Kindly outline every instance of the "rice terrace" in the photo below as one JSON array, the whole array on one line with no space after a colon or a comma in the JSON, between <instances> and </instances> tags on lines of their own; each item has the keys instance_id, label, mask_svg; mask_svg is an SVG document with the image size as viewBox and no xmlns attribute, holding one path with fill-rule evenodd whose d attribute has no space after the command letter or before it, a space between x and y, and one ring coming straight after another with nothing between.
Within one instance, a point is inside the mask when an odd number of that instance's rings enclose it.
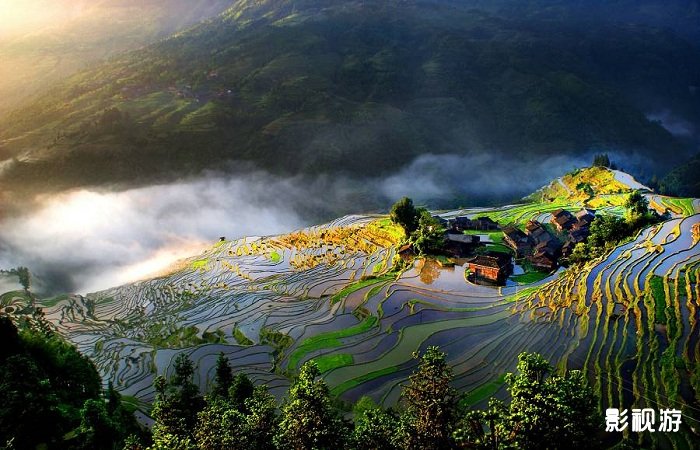
<instances>
[{"instance_id":1,"label":"rice terrace","mask_svg":"<svg viewBox=\"0 0 700 450\"><path fill-rule=\"evenodd\" d=\"M217 356L223 351L235 369L247 372L256 383L266 383L275 395L282 395L305 360L314 359L333 394L350 403L366 395L389 407L398 401L401 387L417 364L411 353L436 345L445 352L455 373L454 386L464 394L461 403L484 408L491 397L505 398L504 375L514 371L519 352L538 352L559 368L582 369L600 397L600 407L672 407L682 410L685 426L697 429L700 418L700 285L700 199L659 196L623 172L595 167L574 171L533 193L524 203L505 206L431 212L441 219L488 217L501 227L512 226L522 229L535 219L551 230L552 212L562 209L574 213L584 207L594 209L596 216L625 216L625 199L638 191L664 220L643 229L597 257L542 273L517 258L513 272L502 286L471 281L463 258L403 257L399 252L405 232L383 215L353 215L279 236L252 236L232 241L223 238L202 253L183 261L165 275L90 294L37 298L22 290L4 293L1 298L3 312L18 316L31 314L34 306L42 308L51 325L96 363L105 383L110 382L146 416L154 397L154 375L168 371L178 354L187 353L197 368L196 378L203 387L212 379ZM686 427L682 433L651 435L657 444L682 448L693 447L693 435ZM509 251L500 231L463 231L481 237L484 250Z\"/></svg>"}]
</instances>

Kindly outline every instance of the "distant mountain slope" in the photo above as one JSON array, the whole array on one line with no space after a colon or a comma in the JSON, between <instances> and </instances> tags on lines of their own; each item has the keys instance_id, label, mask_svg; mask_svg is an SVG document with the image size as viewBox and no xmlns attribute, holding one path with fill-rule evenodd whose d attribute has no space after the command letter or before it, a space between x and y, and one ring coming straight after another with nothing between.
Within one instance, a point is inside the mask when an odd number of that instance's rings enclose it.
<instances>
[{"instance_id":1,"label":"distant mountain slope","mask_svg":"<svg viewBox=\"0 0 700 450\"><path fill-rule=\"evenodd\" d=\"M42 20L37 19L21 29L21 24L16 24L14 32L0 33L0 109L0 115L10 110L39 91L50 91L54 83L96 62L124 51L139 48L187 28L201 21L218 15L231 4L233 0L56 0L49 2L38 0L25 0L22 7L28 11L51 9Z\"/></svg>"},{"instance_id":2,"label":"distant mountain slope","mask_svg":"<svg viewBox=\"0 0 700 450\"><path fill-rule=\"evenodd\" d=\"M678 166L672 170L663 178L659 182L661 192L670 195L693 197L700 197L700 162L700 154L698 154Z\"/></svg>"},{"instance_id":3,"label":"distant mountain slope","mask_svg":"<svg viewBox=\"0 0 700 450\"><path fill-rule=\"evenodd\" d=\"M668 104L691 120L700 116L700 102L688 93L690 87L700 85L699 48L672 34L643 26L544 20L523 21L512 14L475 10L470 2L304 1L240 1L218 18L172 38L80 74L48 92L41 99L7 116L0 126L0 188L42 189L121 182L146 182L224 166L226 161L244 161L280 173L344 173L354 176L385 175L424 153L459 154L493 151L524 160L603 147L639 154L661 167L674 164L664 155L681 150L681 144L662 126L646 117L656 105Z\"/></svg>"}]
</instances>

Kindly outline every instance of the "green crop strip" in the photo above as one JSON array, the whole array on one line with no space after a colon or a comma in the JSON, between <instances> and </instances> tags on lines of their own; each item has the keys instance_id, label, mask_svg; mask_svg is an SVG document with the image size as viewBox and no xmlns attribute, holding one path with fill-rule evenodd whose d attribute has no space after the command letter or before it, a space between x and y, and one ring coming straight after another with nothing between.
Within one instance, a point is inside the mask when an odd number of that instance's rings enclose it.
<instances>
[{"instance_id":1,"label":"green crop strip","mask_svg":"<svg viewBox=\"0 0 700 450\"><path fill-rule=\"evenodd\" d=\"M236 341L239 345L247 346L252 345L255 343L250 339L237 327L236 326L233 330L233 336Z\"/></svg>"},{"instance_id":2,"label":"green crop strip","mask_svg":"<svg viewBox=\"0 0 700 450\"><path fill-rule=\"evenodd\" d=\"M192 268L196 270L202 270L206 269L208 263L208 259L199 259L201 260L196 260L191 263Z\"/></svg>"},{"instance_id":3,"label":"green crop strip","mask_svg":"<svg viewBox=\"0 0 700 450\"><path fill-rule=\"evenodd\" d=\"M523 274L511 276L511 280L512 280L520 284L529 284L540 281L550 276L550 273L535 271L531 271L533 272L528 272Z\"/></svg>"},{"instance_id":4,"label":"green crop strip","mask_svg":"<svg viewBox=\"0 0 700 450\"><path fill-rule=\"evenodd\" d=\"M269 258L273 263L277 263L281 262L282 258L282 257L279 252L274 251L270 253Z\"/></svg>"},{"instance_id":5,"label":"green crop strip","mask_svg":"<svg viewBox=\"0 0 700 450\"><path fill-rule=\"evenodd\" d=\"M492 397L501 387L505 381L505 374L502 374L496 379L481 385L465 394L460 401L460 406L471 406L489 397Z\"/></svg>"},{"instance_id":6,"label":"green crop strip","mask_svg":"<svg viewBox=\"0 0 700 450\"><path fill-rule=\"evenodd\" d=\"M311 352L326 348L338 347L342 344L340 339L363 333L375 327L378 323L378 318L374 316L370 316L358 324L354 326L340 330L321 334L309 338L303 341L292 353L289 358L288 367L293 368L297 367L301 359L307 354Z\"/></svg>"},{"instance_id":7,"label":"green crop strip","mask_svg":"<svg viewBox=\"0 0 700 450\"><path fill-rule=\"evenodd\" d=\"M396 277L394 276L396 275L388 274L383 275L358 281L345 287L332 296L330 300L332 305L342 300L352 293L365 287L368 286L385 281L392 280Z\"/></svg>"},{"instance_id":8,"label":"green crop strip","mask_svg":"<svg viewBox=\"0 0 700 450\"><path fill-rule=\"evenodd\" d=\"M353 355L346 353L339 353L335 354L323 355L314 359L321 373L324 373L336 368L346 366L352 365L354 362Z\"/></svg>"},{"instance_id":9,"label":"green crop strip","mask_svg":"<svg viewBox=\"0 0 700 450\"><path fill-rule=\"evenodd\" d=\"M665 324L667 323L666 310L666 296L664 291L663 280L660 276L652 276L649 281L649 285L651 289L651 294L654 301L655 311L656 323Z\"/></svg>"}]
</instances>

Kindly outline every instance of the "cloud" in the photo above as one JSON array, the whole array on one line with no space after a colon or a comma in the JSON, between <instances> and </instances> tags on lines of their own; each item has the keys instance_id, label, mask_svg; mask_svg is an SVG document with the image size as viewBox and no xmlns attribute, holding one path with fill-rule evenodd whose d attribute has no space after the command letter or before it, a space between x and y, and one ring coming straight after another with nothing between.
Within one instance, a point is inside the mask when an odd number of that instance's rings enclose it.
<instances>
[{"instance_id":1,"label":"cloud","mask_svg":"<svg viewBox=\"0 0 700 450\"><path fill-rule=\"evenodd\" d=\"M670 109L662 109L662 110L646 115L649 120L658 122L668 131L675 136L685 138L690 138L696 135L696 127L690 122L681 117L676 115Z\"/></svg>"},{"instance_id":2,"label":"cloud","mask_svg":"<svg viewBox=\"0 0 700 450\"><path fill-rule=\"evenodd\" d=\"M286 182L260 176L250 176L241 178L206 178L173 184L153 186L115 193L79 190L38 198L33 209L28 213L3 220L0 224L0 267L28 266L38 279L36 283L38 289L53 293L63 291L85 292L121 284L157 272L177 259L192 255L221 236L233 237L274 234L300 227L305 223L295 211L289 195L295 195Z\"/></svg>"},{"instance_id":3,"label":"cloud","mask_svg":"<svg viewBox=\"0 0 700 450\"><path fill-rule=\"evenodd\" d=\"M223 235L230 239L246 236L278 234L332 219L345 214L386 211L399 197L408 196L432 209L510 202L530 193L571 169L589 165L594 151L578 157L565 156L533 157L520 161L506 158L497 153L469 155L422 155L391 176L371 179L359 179L326 175L281 178L265 172L249 169L236 175L210 172L200 178L115 192L82 189L38 197L17 212L17 203L0 218L0 269L21 266L29 267L34 277L34 290L46 294L69 292L87 293L151 276L179 259L195 255ZM644 165L644 158L610 152L611 159L625 168Z\"/></svg>"},{"instance_id":4,"label":"cloud","mask_svg":"<svg viewBox=\"0 0 700 450\"><path fill-rule=\"evenodd\" d=\"M531 155L525 159L519 160L496 152L467 155L442 155L428 154L420 156L396 174L380 182L379 188L385 197L395 199L405 195L430 206L457 206L454 202L467 206L516 200L531 193L554 179L573 169L590 165L594 154L605 150L587 152L579 156L559 155L546 157ZM642 167L646 161L638 156L613 152L608 152L613 162L627 166Z\"/></svg>"}]
</instances>

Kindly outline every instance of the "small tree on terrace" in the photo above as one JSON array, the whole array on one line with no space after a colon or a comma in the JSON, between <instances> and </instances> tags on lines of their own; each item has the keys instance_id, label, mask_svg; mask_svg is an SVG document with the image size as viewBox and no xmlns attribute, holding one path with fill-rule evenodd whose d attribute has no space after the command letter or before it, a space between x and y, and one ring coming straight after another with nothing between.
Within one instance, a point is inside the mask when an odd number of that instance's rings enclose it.
<instances>
[{"instance_id":1,"label":"small tree on terrace","mask_svg":"<svg viewBox=\"0 0 700 450\"><path fill-rule=\"evenodd\" d=\"M598 167L610 167L611 165L610 160L607 154L603 153L604 154L598 154L594 155L593 166Z\"/></svg>"},{"instance_id":2,"label":"small tree on terrace","mask_svg":"<svg viewBox=\"0 0 700 450\"><path fill-rule=\"evenodd\" d=\"M418 228L418 223L419 215L411 199L407 197L403 197L393 205L390 211L390 217L393 222L401 226L404 230L407 236L408 236Z\"/></svg>"},{"instance_id":3,"label":"small tree on terrace","mask_svg":"<svg viewBox=\"0 0 700 450\"><path fill-rule=\"evenodd\" d=\"M20 283L23 287L25 291L29 291L31 280L31 276L28 267L17 267L14 271L18 277Z\"/></svg>"},{"instance_id":4,"label":"small tree on terrace","mask_svg":"<svg viewBox=\"0 0 700 450\"><path fill-rule=\"evenodd\" d=\"M416 250L421 254L426 254L438 252L444 247L445 241L445 229L437 219L433 218L427 210L421 208L418 227L411 236L411 240Z\"/></svg>"},{"instance_id":5,"label":"small tree on terrace","mask_svg":"<svg viewBox=\"0 0 700 450\"><path fill-rule=\"evenodd\" d=\"M625 203L625 207L628 209L627 214L627 220L629 224L633 226L645 220L650 215L649 206L649 202L647 198L642 195L640 191L637 190L630 194Z\"/></svg>"},{"instance_id":6,"label":"small tree on terrace","mask_svg":"<svg viewBox=\"0 0 700 450\"><path fill-rule=\"evenodd\" d=\"M175 441L183 443L193 440L197 418L197 414L204 406L204 402L197 385L193 383L194 366L191 360L184 354L179 354L175 362L175 372L169 383L163 376L157 377L154 383L156 391L156 398L152 412L155 421L153 429L154 442L159 445L166 446Z\"/></svg>"}]
</instances>

